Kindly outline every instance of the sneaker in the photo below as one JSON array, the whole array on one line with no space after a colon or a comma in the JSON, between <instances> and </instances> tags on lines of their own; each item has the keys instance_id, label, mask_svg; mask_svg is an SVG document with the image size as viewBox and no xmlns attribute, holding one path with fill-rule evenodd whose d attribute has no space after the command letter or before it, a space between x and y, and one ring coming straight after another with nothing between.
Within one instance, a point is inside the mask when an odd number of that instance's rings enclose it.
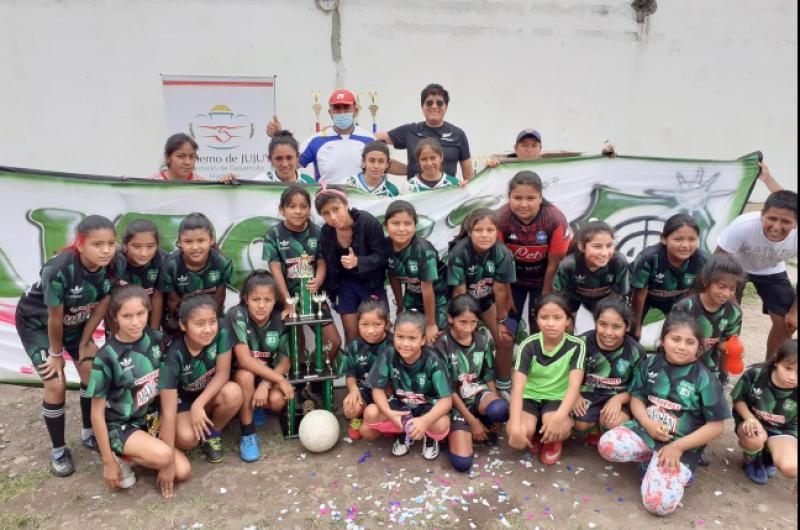
<instances>
[{"instance_id":1,"label":"sneaker","mask_svg":"<svg viewBox=\"0 0 800 530\"><path fill-rule=\"evenodd\" d=\"M698 462L698 465L702 467L706 467L710 466L710 461L707 457L704 452L700 454L700 458Z\"/></svg>"},{"instance_id":2,"label":"sneaker","mask_svg":"<svg viewBox=\"0 0 800 530\"><path fill-rule=\"evenodd\" d=\"M409 452L409 448L405 441L406 437L404 433L397 436L392 446L392 454L395 456L404 456Z\"/></svg>"},{"instance_id":3,"label":"sneaker","mask_svg":"<svg viewBox=\"0 0 800 530\"><path fill-rule=\"evenodd\" d=\"M209 462L214 463L218 463L222 461L224 456L224 450L221 438L220 436L216 436L208 438L200 444L200 448L203 453Z\"/></svg>"},{"instance_id":4,"label":"sneaker","mask_svg":"<svg viewBox=\"0 0 800 530\"><path fill-rule=\"evenodd\" d=\"M354 440L360 440L362 437L360 430L363 424L361 419L356 418L351 420L348 426L347 436Z\"/></svg>"},{"instance_id":5,"label":"sneaker","mask_svg":"<svg viewBox=\"0 0 800 530\"><path fill-rule=\"evenodd\" d=\"M769 465L765 466L766 471L769 478L774 477L777 473L777 467L774 465Z\"/></svg>"},{"instance_id":6,"label":"sneaker","mask_svg":"<svg viewBox=\"0 0 800 530\"><path fill-rule=\"evenodd\" d=\"M129 460L124 457L121 458L115 454L114 457L120 467L122 475L122 479L119 488L126 489L133 487L136 482L136 475Z\"/></svg>"},{"instance_id":7,"label":"sneaker","mask_svg":"<svg viewBox=\"0 0 800 530\"><path fill-rule=\"evenodd\" d=\"M260 407L253 410L253 423L256 428L262 427L266 425L268 418L265 409Z\"/></svg>"},{"instance_id":8,"label":"sneaker","mask_svg":"<svg viewBox=\"0 0 800 530\"><path fill-rule=\"evenodd\" d=\"M92 451L99 453L99 450L96 438L93 432L85 437L81 435L81 442L84 447Z\"/></svg>"},{"instance_id":9,"label":"sneaker","mask_svg":"<svg viewBox=\"0 0 800 530\"><path fill-rule=\"evenodd\" d=\"M51 472L58 477L67 477L74 473L74 466L69 448L64 448L63 453L57 458L51 455L50 466Z\"/></svg>"},{"instance_id":10,"label":"sneaker","mask_svg":"<svg viewBox=\"0 0 800 530\"><path fill-rule=\"evenodd\" d=\"M259 445L259 440L257 434L251 434L253 435L242 436L240 440L240 444L239 448L240 452L240 458L246 462L253 462L259 460L261 455Z\"/></svg>"},{"instance_id":11,"label":"sneaker","mask_svg":"<svg viewBox=\"0 0 800 530\"><path fill-rule=\"evenodd\" d=\"M422 456L427 460L434 460L438 457L439 453L439 442L436 440L427 436L425 436L423 440L422 449Z\"/></svg>"},{"instance_id":12,"label":"sneaker","mask_svg":"<svg viewBox=\"0 0 800 530\"><path fill-rule=\"evenodd\" d=\"M764 485L768 483L768 476L766 468L759 462L755 461L743 466L745 475L753 482L760 485Z\"/></svg>"},{"instance_id":13,"label":"sneaker","mask_svg":"<svg viewBox=\"0 0 800 530\"><path fill-rule=\"evenodd\" d=\"M542 446L541 441L538 437L533 437L535 438L531 441L531 445L528 449L530 453L535 455L536 454L540 453L541 449Z\"/></svg>"},{"instance_id":14,"label":"sneaker","mask_svg":"<svg viewBox=\"0 0 800 530\"><path fill-rule=\"evenodd\" d=\"M562 442L553 442L544 444L543 444L539 455L541 463L545 465L553 465L560 460L562 449Z\"/></svg>"}]
</instances>

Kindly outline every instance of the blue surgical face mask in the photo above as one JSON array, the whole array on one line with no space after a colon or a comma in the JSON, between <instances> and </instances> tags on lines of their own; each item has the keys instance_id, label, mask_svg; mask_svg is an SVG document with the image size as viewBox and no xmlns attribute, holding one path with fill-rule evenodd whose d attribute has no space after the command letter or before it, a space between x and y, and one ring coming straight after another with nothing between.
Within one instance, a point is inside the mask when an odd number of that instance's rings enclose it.
<instances>
[{"instance_id":1,"label":"blue surgical face mask","mask_svg":"<svg viewBox=\"0 0 800 530\"><path fill-rule=\"evenodd\" d=\"M340 130L346 130L350 128L353 124L354 118L354 113L344 113L340 114L332 114L332 120L335 127Z\"/></svg>"}]
</instances>

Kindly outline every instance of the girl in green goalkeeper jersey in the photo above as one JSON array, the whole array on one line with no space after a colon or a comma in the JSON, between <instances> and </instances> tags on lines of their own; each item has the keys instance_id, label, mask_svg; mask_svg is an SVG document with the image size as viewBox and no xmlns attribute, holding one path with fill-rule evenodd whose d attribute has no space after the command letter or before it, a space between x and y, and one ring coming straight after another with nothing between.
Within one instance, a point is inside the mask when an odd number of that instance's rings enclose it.
<instances>
[{"instance_id":1,"label":"girl in green goalkeeper jersey","mask_svg":"<svg viewBox=\"0 0 800 530\"><path fill-rule=\"evenodd\" d=\"M746 475L755 483L766 484L769 478L778 470L789 479L797 479L797 426L798 422L797 407L797 339L789 339L766 362L750 366L738 381L731 394L734 405L735 430L744 453L743 467Z\"/></svg>"},{"instance_id":2,"label":"girl in green goalkeeper jersey","mask_svg":"<svg viewBox=\"0 0 800 530\"><path fill-rule=\"evenodd\" d=\"M506 426L510 444L514 449L528 449L532 452L539 452L540 461L546 465L553 465L560 459L562 443L570 434L573 424L570 414L579 395L584 376L585 346L583 339L573 336L566 332L571 322L570 312L566 300L557 292L540 297L536 304L535 313L539 331L521 343L515 352L509 420Z\"/></svg>"},{"instance_id":3,"label":"girl in green goalkeeper jersey","mask_svg":"<svg viewBox=\"0 0 800 530\"><path fill-rule=\"evenodd\" d=\"M104 317L108 306L112 282L113 259L116 248L114 225L107 218L92 214L78 224L75 241L66 249L46 262L41 271L41 279L24 293L16 307L15 324L22 343L41 379L44 388L43 415L52 444L51 471L58 477L68 476L74 472L72 458L64 440L65 414L64 408L66 384L64 373L65 354L69 354L75 364L81 380L81 411L83 422L80 441L88 448L96 451L97 445L91 427L91 399L84 395L91 371L91 362L98 349L91 336Z\"/></svg>"},{"instance_id":4,"label":"girl in green goalkeeper jersey","mask_svg":"<svg viewBox=\"0 0 800 530\"><path fill-rule=\"evenodd\" d=\"M172 496L174 482L184 481L190 476L191 464L181 451L172 449L156 436L158 428L158 382L161 357L161 333L148 327L149 296L140 285L127 285L115 290L112 295L108 313L116 331L95 356L87 393L92 399L92 421L104 467L103 474L106 484L112 489L132 487L136 475L129 469L131 463L158 471L157 482L165 499Z\"/></svg>"}]
</instances>

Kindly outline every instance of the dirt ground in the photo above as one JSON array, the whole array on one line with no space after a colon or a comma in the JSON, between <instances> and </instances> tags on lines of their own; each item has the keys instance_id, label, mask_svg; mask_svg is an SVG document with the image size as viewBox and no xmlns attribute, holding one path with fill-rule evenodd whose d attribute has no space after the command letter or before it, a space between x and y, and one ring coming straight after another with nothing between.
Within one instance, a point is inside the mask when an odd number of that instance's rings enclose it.
<instances>
[{"instance_id":1,"label":"dirt ground","mask_svg":"<svg viewBox=\"0 0 800 530\"><path fill-rule=\"evenodd\" d=\"M80 446L78 438L80 424L77 392L68 393L68 443L72 450L78 472L62 480L47 473L49 450L40 413L41 389L0 384L0 528L78 528L115 529L138 528L222 528L245 529L274 528L463 528L467 529L518 528L797 528L796 502L790 481L776 475L767 486L756 486L745 477L740 468L741 457L729 421L724 436L710 444L711 467L699 470L696 483L686 492L681 509L662 519L649 515L641 506L636 466L607 463L593 450L573 442L566 445L561 463L548 469L519 452L510 449L502 437L497 447L479 446L473 478L452 471L444 451L434 463L423 460L416 444L405 458L392 457L389 438L370 443L341 440L332 450L320 456L306 452L298 441L284 441L274 417L259 431L265 456L256 463L243 463L238 457L238 423L226 429L227 460L220 464L207 464L201 454L192 454L193 478L177 488L174 499L163 501L154 484L154 474L138 469L138 482L132 489L115 493L104 486L100 457ZM754 298L745 299L744 338L748 363L760 360L769 323Z\"/></svg>"}]
</instances>

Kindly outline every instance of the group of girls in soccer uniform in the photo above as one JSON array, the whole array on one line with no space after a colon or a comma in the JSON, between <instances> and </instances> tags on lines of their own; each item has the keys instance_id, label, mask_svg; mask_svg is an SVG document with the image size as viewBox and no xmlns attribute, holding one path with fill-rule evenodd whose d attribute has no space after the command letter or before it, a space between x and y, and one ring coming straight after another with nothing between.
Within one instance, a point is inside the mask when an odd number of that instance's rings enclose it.
<instances>
[{"instance_id":1,"label":"group of girls in soccer uniform","mask_svg":"<svg viewBox=\"0 0 800 530\"><path fill-rule=\"evenodd\" d=\"M114 224L99 215L87 216L79 225L74 243L44 264L40 279L19 301L16 324L23 344L44 383L43 415L52 444L51 469L59 477L75 470L64 437L64 362L69 355L81 376L82 443L102 454L105 481L113 488L131 485L131 463L157 470L161 493L171 497L175 482L188 479L192 470L184 452L198 445L211 463L223 460L220 432L237 414L241 428L239 456L247 462L262 457L256 427L259 410L281 412L296 393L290 382L286 299L297 292L301 272L314 271L306 286L312 293L325 290L341 320L344 338L331 323L322 330L328 360L335 363L347 389L341 405L352 439L394 436L392 454L402 457L419 441L424 459L436 459L445 439L452 468L465 473L472 468L475 443L496 439L504 427L509 446L539 454L541 462L551 466L561 458L563 443L571 437L597 447L604 459L641 465L643 503L654 514L674 512L702 459L704 447L722 433L723 422L732 415L722 388L727 375L721 360L730 339L741 332L741 309L732 301L743 270L729 255L708 256L699 249L700 228L692 218L679 213L666 221L660 243L644 249L630 266L615 247L613 228L600 221L588 222L573 238L564 214L542 196L542 180L533 172L521 171L509 181L509 202L497 212L482 208L469 212L443 260L434 246L417 232L418 214L410 201L394 200L386 210L382 225L372 214L349 206L346 187L322 185L313 198L304 187L291 183L279 198L282 220L265 234L263 256L270 269L252 271L241 286L239 303L222 315L233 263L216 247L214 227L202 213L190 213L180 224L177 248L168 255L160 250L157 226L143 218L127 225L118 248ZM795 478L797 459L797 343L791 339L771 358L748 369L733 389L734 418L748 476L764 484L774 469ZM390 188L376 177L387 165L383 148L370 144L364 150L365 174L357 176L365 192L385 195ZM423 140L418 147L421 188L440 188L449 176L433 170L442 152ZM278 180L288 183L297 146L285 135L276 135L270 148ZM650 308L666 315L658 352L648 355L638 341ZM579 336L574 334L576 313L582 305L593 314L594 328ZM93 338L101 321L106 320L106 344L98 350ZM385 283L388 277L397 312L391 321ZM320 228L311 221L312 206L325 223ZM283 167L277 161L282 155L291 160Z\"/></svg>"}]
</instances>

